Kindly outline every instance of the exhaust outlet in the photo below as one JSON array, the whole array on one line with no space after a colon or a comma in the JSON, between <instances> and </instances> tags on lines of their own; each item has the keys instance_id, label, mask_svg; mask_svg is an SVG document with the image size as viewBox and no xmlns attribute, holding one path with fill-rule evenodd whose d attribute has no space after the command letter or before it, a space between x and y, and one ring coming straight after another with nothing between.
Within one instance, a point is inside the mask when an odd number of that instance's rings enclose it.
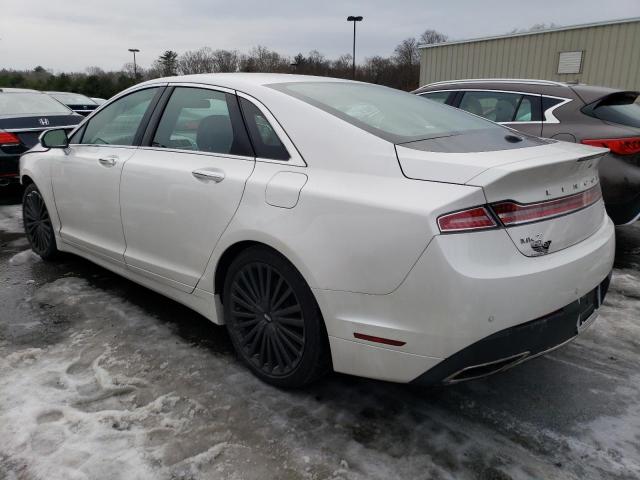
<instances>
[{"instance_id":1,"label":"exhaust outlet","mask_svg":"<svg viewBox=\"0 0 640 480\"><path fill-rule=\"evenodd\" d=\"M493 361L466 367L447 377L443 382L445 384L453 384L461 382L480 378L500 372L512 367L521 362L531 353L528 350L514 355Z\"/></svg>"}]
</instances>

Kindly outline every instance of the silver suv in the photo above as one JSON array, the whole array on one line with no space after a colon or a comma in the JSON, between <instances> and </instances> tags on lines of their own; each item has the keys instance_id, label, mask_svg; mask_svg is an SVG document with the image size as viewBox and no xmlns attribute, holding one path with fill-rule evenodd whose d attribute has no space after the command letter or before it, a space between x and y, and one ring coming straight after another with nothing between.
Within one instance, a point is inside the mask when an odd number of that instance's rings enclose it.
<instances>
[{"instance_id":1,"label":"silver suv","mask_svg":"<svg viewBox=\"0 0 640 480\"><path fill-rule=\"evenodd\" d=\"M640 92L623 90L579 84L572 84L541 80L497 79L476 79L439 82L424 86L413 92L426 98L459 108L528 134L560 140L607 147L611 153L600 164L600 174L604 199L608 213L617 225L635 222L640 216L640 105L637 100Z\"/></svg>"}]
</instances>

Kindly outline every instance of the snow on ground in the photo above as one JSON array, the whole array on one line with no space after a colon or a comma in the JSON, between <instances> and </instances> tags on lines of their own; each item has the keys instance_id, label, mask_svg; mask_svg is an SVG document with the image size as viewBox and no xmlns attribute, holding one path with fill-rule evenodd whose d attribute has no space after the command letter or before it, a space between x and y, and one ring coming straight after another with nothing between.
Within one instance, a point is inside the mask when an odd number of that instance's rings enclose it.
<instances>
[{"instance_id":1,"label":"snow on ground","mask_svg":"<svg viewBox=\"0 0 640 480\"><path fill-rule=\"evenodd\" d=\"M22 233L24 229L22 222L22 209L21 205L12 205L8 206L2 206L0 209L0 230L9 233Z\"/></svg>"},{"instance_id":2,"label":"snow on ground","mask_svg":"<svg viewBox=\"0 0 640 480\"><path fill-rule=\"evenodd\" d=\"M24 245L5 243L0 258L0 478L28 480L87 479L143 480L148 479L331 479L335 480L394 479L640 479L640 274L637 270L640 241L640 230L627 229L620 234L618 267L600 319L579 339L560 350L497 376L448 388L424 389L335 375L301 391L283 391L262 384L237 361L225 332L186 308L70 255L56 262L10 262L17 255L26 255Z\"/></svg>"}]
</instances>

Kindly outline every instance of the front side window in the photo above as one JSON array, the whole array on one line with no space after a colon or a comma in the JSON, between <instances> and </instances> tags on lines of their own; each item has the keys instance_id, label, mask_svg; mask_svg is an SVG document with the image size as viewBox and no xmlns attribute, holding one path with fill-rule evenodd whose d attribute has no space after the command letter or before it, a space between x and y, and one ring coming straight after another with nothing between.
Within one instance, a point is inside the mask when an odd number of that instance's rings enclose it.
<instances>
[{"instance_id":1,"label":"front side window","mask_svg":"<svg viewBox=\"0 0 640 480\"><path fill-rule=\"evenodd\" d=\"M134 140L144 116L159 88L149 88L129 94L115 101L104 108L88 121L84 129L81 144L98 144L128 146L133 145Z\"/></svg>"},{"instance_id":2,"label":"front side window","mask_svg":"<svg viewBox=\"0 0 640 480\"><path fill-rule=\"evenodd\" d=\"M260 110L251 102L240 97L240 103L250 137L257 157L266 159L281 160L288 160L290 157L288 152L269 122Z\"/></svg>"},{"instance_id":3,"label":"front side window","mask_svg":"<svg viewBox=\"0 0 640 480\"><path fill-rule=\"evenodd\" d=\"M247 156L253 156L247 136L241 121L239 110L235 96L219 91L199 88L185 87L177 87L172 94L165 108L152 141L152 146L159 148L165 148Z\"/></svg>"},{"instance_id":4,"label":"front side window","mask_svg":"<svg viewBox=\"0 0 640 480\"><path fill-rule=\"evenodd\" d=\"M298 82L274 84L269 86L308 103L379 137L397 144L460 134L471 131L493 131L498 135L505 135L504 128L456 109L430 101L423 97L386 87L371 84L334 81L336 82Z\"/></svg>"}]
</instances>

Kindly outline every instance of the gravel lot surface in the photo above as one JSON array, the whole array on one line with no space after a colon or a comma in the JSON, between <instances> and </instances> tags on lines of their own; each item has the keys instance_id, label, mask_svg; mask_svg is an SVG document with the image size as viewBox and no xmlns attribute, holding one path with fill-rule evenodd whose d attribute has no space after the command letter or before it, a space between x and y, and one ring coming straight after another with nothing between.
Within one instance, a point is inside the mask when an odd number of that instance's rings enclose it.
<instances>
[{"instance_id":1,"label":"gravel lot surface","mask_svg":"<svg viewBox=\"0 0 640 480\"><path fill-rule=\"evenodd\" d=\"M79 258L67 255L55 263L46 263L31 253L22 232L20 207L5 197L0 206L0 479L110 479L603 479L639 479L640 471L640 226L619 228L616 266L611 289L598 321L578 339L562 349L497 376L447 388L415 388L333 374L303 391L281 391L258 382L236 359L225 331L192 311Z\"/></svg>"}]
</instances>

